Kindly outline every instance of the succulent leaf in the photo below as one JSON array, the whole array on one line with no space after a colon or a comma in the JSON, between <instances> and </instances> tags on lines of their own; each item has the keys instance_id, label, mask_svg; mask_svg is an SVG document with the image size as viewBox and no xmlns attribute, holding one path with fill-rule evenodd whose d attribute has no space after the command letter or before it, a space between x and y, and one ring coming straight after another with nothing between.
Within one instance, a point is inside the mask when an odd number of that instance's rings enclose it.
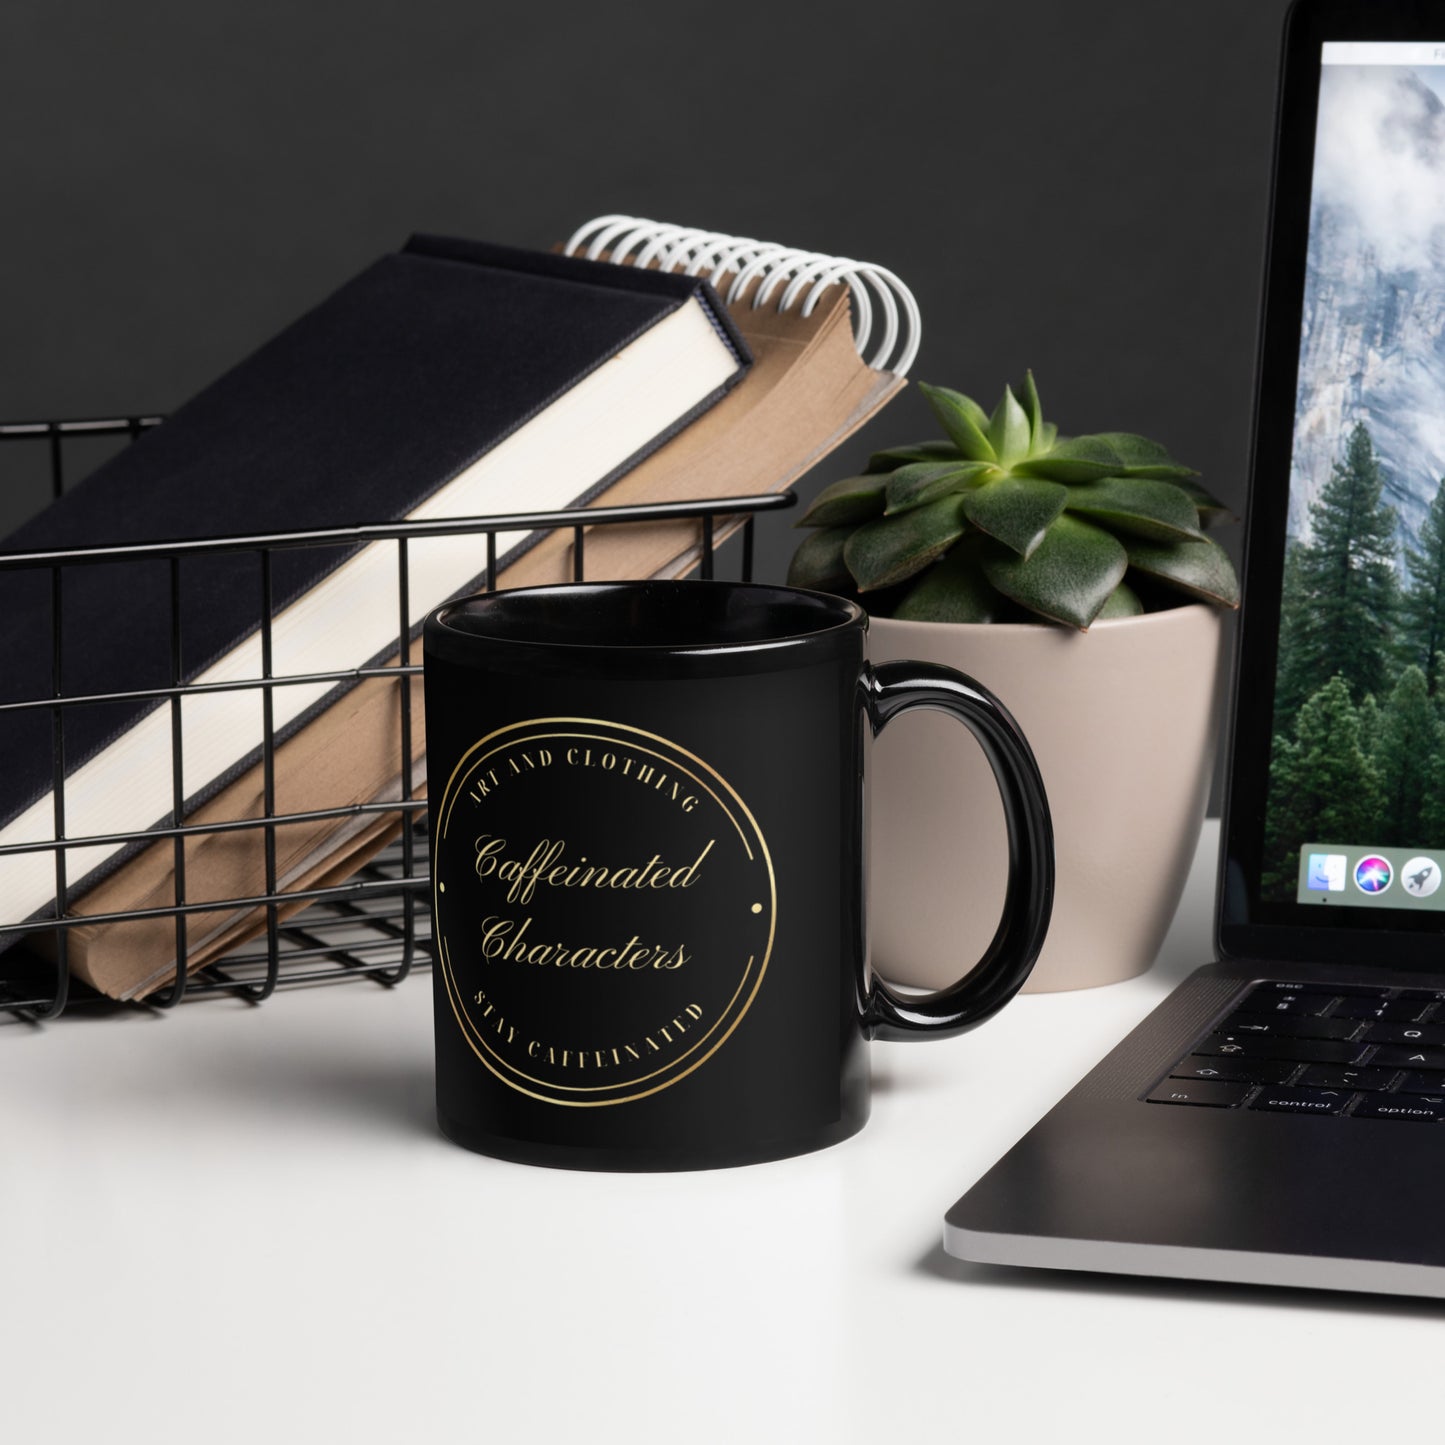
<instances>
[{"instance_id":1,"label":"succulent leaf","mask_svg":"<svg viewBox=\"0 0 1445 1445\"><path fill-rule=\"evenodd\" d=\"M906 465L893 472L886 487L886 514L892 516L958 491L990 474L1000 474L996 466L989 463L954 463L941 464L919 463Z\"/></svg>"},{"instance_id":2,"label":"succulent leaf","mask_svg":"<svg viewBox=\"0 0 1445 1445\"><path fill-rule=\"evenodd\" d=\"M829 527L863 522L882 514L885 504L885 490L888 480L886 473L843 478L829 485L820 493L795 525L799 527Z\"/></svg>"},{"instance_id":3,"label":"succulent leaf","mask_svg":"<svg viewBox=\"0 0 1445 1445\"><path fill-rule=\"evenodd\" d=\"M989 419L980 406L969 397L948 388L936 387L920 382L918 386L944 430L966 460L996 461L997 455L987 436Z\"/></svg>"},{"instance_id":4,"label":"succulent leaf","mask_svg":"<svg viewBox=\"0 0 1445 1445\"><path fill-rule=\"evenodd\" d=\"M1125 476L1172 480L1197 476L1195 471L1178 463L1161 444L1135 434L1119 432L1095 433L1094 439L1107 445L1118 455L1122 464L1119 474Z\"/></svg>"},{"instance_id":5,"label":"succulent leaf","mask_svg":"<svg viewBox=\"0 0 1445 1445\"><path fill-rule=\"evenodd\" d=\"M1052 449L1056 444L1058 437L1058 428L1056 424L1049 422L1044 422L1040 432L1040 441L1036 449L1041 452Z\"/></svg>"},{"instance_id":6,"label":"succulent leaf","mask_svg":"<svg viewBox=\"0 0 1445 1445\"><path fill-rule=\"evenodd\" d=\"M1027 559L1039 544L1050 526L1067 505L1071 489L1057 483L1028 478L1005 477L965 494L962 511L967 521Z\"/></svg>"},{"instance_id":7,"label":"succulent leaf","mask_svg":"<svg viewBox=\"0 0 1445 1445\"><path fill-rule=\"evenodd\" d=\"M867 473L890 472L902 464L922 462L964 461L962 454L952 442L942 441L926 441L913 444L907 444L881 450L871 455L866 468Z\"/></svg>"},{"instance_id":8,"label":"succulent leaf","mask_svg":"<svg viewBox=\"0 0 1445 1445\"><path fill-rule=\"evenodd\" d=\"M1128 544L1128 557L1131 566L1174 587L1204 599L1233 608L1239 605L1239 586L1233 566L1224 550L1212 539L1203 536L1197 540L1166 544L1131 539Z\"/></svg>"},{"instance_id":9,"label":"succulent leaf","mask_svg":"<svg viewBox=\"0 0 1445 1445\"><path fill-rule=\"evenodd\" d=\"M1145 611L1140 597L1124 582L1120 582L1097 615L1096 621L1140 615Z\"/></svg>"},{"instance_id":10,"label":"succulent leaf","mask_svg":"<svg viewBox=\"0 0 1445 1445\"><path fill-rule=\"evenodd\" d=\"M999 460L1006 464L1028 455L1031 439L1031 427L1028 415L1014 394L1011 387L1007 386L990 419L988 440Z\"/></svg>"},{"instance_id":11,"label":"succulent leaf","mask_svg":"<svg viewBox=\"0 0 1445 1445\"><path fill-rule=\"evenodd\" d=\"M860 591L878 590L905 581L937 559L964 533L959 497L950 496L895 517L884 517L859 527L848 539L844 551L845 562Z\"/></svg>"},{"instance_id":12,"label":"succulent leaf","mask_svg":"<svg viewBox=\"0 0 1445 1445\"><path fill-rule=\"evenodd\" d=\"M893 617L903 620L963 623L987 623L996 619L1002 599L980 571L978 559L973 549L965 543L960 545L926 571L893 611Z\"/></svg>"},{"instance_id":13,"label":"succulent leaf","mask_svg":"<svg viewBox=\"0 0 1445 1445\"><path fill-rule=\"evenodd\" d=\"M1167 482L1137 477L1112 477L1067 488L1067 509L1116 531L1163 542L1199 540L1198 513L1190 498L1175 485Z\"/></svg>"},{"instance_id":14,"label":"succulent leaf","mask_svg":"<svg viewBox=\"0 0 1445 1445\"><path fill-rule=\"evenodd\" d=\"M852 579L844 559L844 545L855 529L850 526L817 529L803 539L792 557L787 574L787 585L814 590L831 590L841 587L851 588Z\"/></svg>"},{"instance_id":15,"label":"succulent leaf","mask_svg":"<svg viewBox=\"0 0 1445 1445\"><path fill-rule=\"evenodd\" d=\"M1029 610L1053 620L1087 630L1124 577L1130 559L1121 542L1103 530L1065 513L1056 519L1032 555L1025 560L998 542L985 547L981 555L982 570L990 583L1000 592Z\"/></svg>"},{"instance_id":16,"label":"succulent leaf","mask_svg":"<svg viewBox=\"0 0 1445 1445\"><path fill-rule=\"evenodd\" d=\"M935 397L946 398L949 404L960 409L979 431L986 433L989 422L989 412L970 396L950 388L933 386L925 383L918 383L932 406Z\"/></svg>"},{"instance_id":17,"label":"succulent leaf","mask_svg":"<svg viewBox=\"0 0 1445 1445\"><path fill-rule=\"evenodd\" d=\"M1126 464L1109 444L1093 436L1081 436L1057 442L1049 451L1022 460L1014 464L1015 474L1072 484L1095 481L1107 476L1120 474Z\"/></svg>"},{"instance_id":18,"label":"succulent leaf","mask_svg":"<svg viewBox=\"0 0 1445 1445\"><path fill-rule=\"evenodd\" d=\"M1035 453L1043 449L1043 433L1045 425L1043 417L1040 398L1032 370L1027 370L1025 376L1023 391L1023 404L1029 419L1030 429L1030 452Z\"/></svg>"},{"instance_id":19,"label":"succulent leaf","mask_svg":"<svg viewBox=\"0 0 1445 1445\"><path fill-rule=\"evenodd\" d=\"M1238 520L1228 507L1205 488L1192 479L1177 479L1173 484L1186 494L1197 509L1200 527L1207 528L1222 522Z\"/></svg>"}]
</instances>

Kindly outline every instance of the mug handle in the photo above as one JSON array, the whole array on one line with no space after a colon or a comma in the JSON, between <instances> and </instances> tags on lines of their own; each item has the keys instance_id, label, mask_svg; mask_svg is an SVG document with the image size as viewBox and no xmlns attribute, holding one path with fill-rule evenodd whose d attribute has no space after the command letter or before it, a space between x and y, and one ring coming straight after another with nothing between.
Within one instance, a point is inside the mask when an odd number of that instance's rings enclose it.
<instances>
[{"instance_id":1,"label":"mug handle","mask_svg":"<svg viewBox=\"0 0 1445 1445\"><path fill-rule=\"evenodd\" d=\"M948 713L973 732L995 774L1003 803L1008 835L1008 882L1001 922L981 960L960 981L941 991L914 996L899 993L873 973L864 1002L864 1028L868 1037L891 1041L956 1035L978 1025L1007 1003L1024 983L1041 949L1051 913L1054 889L1054 856L1052 824L1042 779L1028 744L1005 708L981 684L950 668L914 661L896 661L865 667L860 680L861 703L875 737L890 720L907 711L929 708Z\"/></svg>"}]
</instances>

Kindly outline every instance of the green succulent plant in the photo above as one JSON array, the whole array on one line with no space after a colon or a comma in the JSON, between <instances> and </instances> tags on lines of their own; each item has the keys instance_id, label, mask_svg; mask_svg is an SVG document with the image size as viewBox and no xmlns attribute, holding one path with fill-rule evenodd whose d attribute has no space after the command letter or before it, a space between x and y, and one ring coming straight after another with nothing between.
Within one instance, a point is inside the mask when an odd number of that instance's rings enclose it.
<instances>
[{"instance_id":1,"label":"green succulent plant","mask_svg":"<svg viewBox=\"0 0 1445 1445\"><path fill-rule=\"evenodd\" d=\"M876 452L863 475L836 481L820 494L797 524L810 529L791 562L788 581L795 586L855 595L871 612L902 619L969 623L1042 619L1086 630L1096 619L1119 617L1199 599L1227 607L1238 606L1238 581L1228 556L1203 530L1229 513L1159 443L1118 431L1063 439L1044 418L1031 371L1018 395L1008 386L991 416L968 395L919 383L947 438Z\"/></svg>"}]
</instances>

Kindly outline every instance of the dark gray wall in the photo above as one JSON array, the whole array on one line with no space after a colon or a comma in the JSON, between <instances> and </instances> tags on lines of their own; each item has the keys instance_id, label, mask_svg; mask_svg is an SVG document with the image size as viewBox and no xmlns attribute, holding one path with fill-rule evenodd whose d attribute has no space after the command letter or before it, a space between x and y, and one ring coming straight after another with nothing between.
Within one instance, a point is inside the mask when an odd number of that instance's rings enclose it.
<instances>
[{"instance_id":1,"label":"dark gray wall","mask_svg":"<svg viewBox=\"0 0 1445 1445\"><path fill-rule=\"evenodd\" d=\"M134 0L7 0L0 15L0 417L27 418L169 408L412 228L544 246L592 214L616 209L876 259L912 283L926 312L926 339L914 375L991 397L1031 364L1049 409L1066 430L1121 428L1157 435L1233 502L1242 497L1276 51L1284 0L1039 0L1028 6L945 0L683 8L651 0L574 9L443 0ZM826 470L839 475L870 445L927 431L922 403L906 394ZM40 502L39 491L13 479L0 497L0 529ZM780 576L790 538L780 524L764 553L763 572Z\"/></svg>"}]
</instances>

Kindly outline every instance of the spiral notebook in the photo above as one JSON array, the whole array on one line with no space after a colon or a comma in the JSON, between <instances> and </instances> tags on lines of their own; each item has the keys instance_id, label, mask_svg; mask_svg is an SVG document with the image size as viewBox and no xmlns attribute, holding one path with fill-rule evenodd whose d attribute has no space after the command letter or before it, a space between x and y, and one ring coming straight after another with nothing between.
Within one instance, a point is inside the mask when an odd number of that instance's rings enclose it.
<instances>
[{"instance_id":1,"label":"spiral notebook","mask_svg":"<svg viewBox=\"0 0 1445 1445\"><path fill-rule=\"evenodd\" d=\"M753 354L753 368L720 400L587 504L597 506L749 495L782 490L839 445L902 388L922 335L918 307L906 285L880 266L769 243L623 216L606 216L587 222L560 249L567 254L710 280ZM400 729L395 683L372 679L283 743L275 756L278 813L396 798L401 784ZM252 897L264 892L265 860L260 833L248 830L202 835L187 845L187 898L223 904L190 919L188 965L193 970L253 937L266 925L264 909L225 907L222 900ZM166 985L175 975L174 921L160 918L71 929L70 962L76 975L114 997L136 997ZM337 882L397 835L398 815L367 814L338 823L284 825L277 830L279 886L296 892ZM699 560L699 531L694 521L590 528L585 537L585 574L593 580L685 575ZM173 849L169 841L152 846L90 891L71 911L100 914L164 906L171 896ZM570 528L538 541L500 573L502 587L572 580L573 536ZM263 783L259 764L206 804L192 822L260 816ZM412 688L413 782L420 792L425 729L418 688ZM719 518L718 542L741 520ZM328 771L328 760L345 755L345 772Z\"/></svg>"}]
</instances>

